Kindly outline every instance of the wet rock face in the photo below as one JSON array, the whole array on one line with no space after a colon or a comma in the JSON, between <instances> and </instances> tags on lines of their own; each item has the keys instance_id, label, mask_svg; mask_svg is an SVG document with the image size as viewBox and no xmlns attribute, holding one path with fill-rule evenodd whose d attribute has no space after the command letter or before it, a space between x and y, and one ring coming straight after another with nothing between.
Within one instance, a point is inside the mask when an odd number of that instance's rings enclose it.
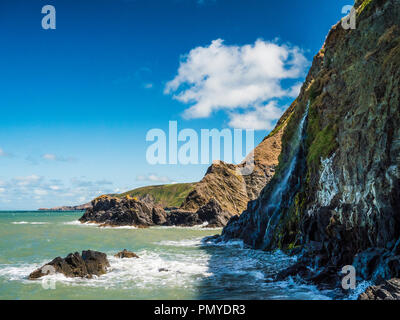
<instances>
[{"instance_id":1,"label":"wet rock face","mask_svg":"<svg viewBox=\"0 0 400 320\"><path fill-rule=\"evenodd\" d=\"M99 276L106 273L107 269L110 265L107 258L106 254L96 251L89 250L83 251L81 256L78 252L71 253L65 258L58 257L40 268L34 271L29 275L29 279L32 280L40 278L52 272L64 274L67 277L75 277L90 278L94 275Z\"/></svg>"},{"instance_id":2,"label":"wet rock face","mask_svg":"<svg viewBox=\"0 0 400 320\"><path fill-rule=\"evenodd\" d=\"M371 247L391 251L400 235L400 61L400 0L381 1L373 0L361 12L361 6L358 13L357 29L349 33L342 30L338 27L328 36L319 78L328 73L325 66L329 61L330 77L322 86L314 104L319 110L319 118L335 132L335 149L321 161L318 170L310 174L312 196L305 209L302 232L306 241L318 241L324 244L323 252L334 265L352 264L355 255ZM376 268L390 269L393 277L397 271L391 267L394 263L385 258L378 261ZM390 277L388 271L379 270L380 274ZM397 255L393 251L386 255Z\"/></svg>"},{"instance_id":3,"label":"wet rock face","mask_svg":"<svg viewBox=\"0 0 400 320\"><path fill-rule=\"evenodd\" d=\"M275 175L257 199L249 203L246 210L241 216L230 221L223 232L224 238L242 238L247 243L257 248L270 249L278 248L289 249L300 246L315 268L341 268L354 262L358 271L368 279L389 279L398 275L400 266L395 245L400 236L400 0L360 0L356 2L357 14L357 28L353 30L344 30L339 22L329 33L323 47L314 60L308 76L299 96L293 104L293 111L282 138L282 153ZM294 179L289 180L291 187L283 193L280 214L266 218L271 202L271 189L285 179L285 169L293 158L291 152L295 143L295 133L308 102L310 103L304 152L305 168L296 170ZM308 253L309 243L318 243L318 250ZM302 185L295 194L291 194L297 180ZM272 221L275 228L267 230Z\"/></svg>"},{"instance_id":4,"label":"wet rock face","mask_svg":"<svg viewBox=\"0 0 400 320\"><path fill-rule=\"evenodd\" d=\"M365 292L361 294L358 298L358 300L400 300L400 279L394 278L376 286L371 286L367 288Z\"/></svg>"}]
</instances>

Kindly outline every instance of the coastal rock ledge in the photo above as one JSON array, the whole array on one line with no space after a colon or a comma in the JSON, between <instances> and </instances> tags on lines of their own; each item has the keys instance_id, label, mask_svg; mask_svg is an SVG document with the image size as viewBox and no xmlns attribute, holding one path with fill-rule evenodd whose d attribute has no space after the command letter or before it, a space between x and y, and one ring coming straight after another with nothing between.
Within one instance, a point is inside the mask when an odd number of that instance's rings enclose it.
<instances>
[{"instance_id":1,"label":"coastal rock ledge","mask_svg":"<svg viewBox=\"0 0 400 320\"><path fill-rule=\"evenodd\" d=\"M92 201L92 207L86 210L86 211L79 221L83 223L97 223L101 226L133 226L143 228L154 226L184 226L188 227L205 224L209 227L224 227L232 215L232 214L222 209L220 204L214 199L210 200L196 211L185 210L179 209L170 211L166 211L161 207L150 201L146 201L129 196L122 198L113 197L104 195L97 198Z\"/></svg>"},{"instance_id":2,"label":"coastal rock ledge","mask_svg":"<svg viewBox=\"0 0 400 320\"><path fill-rule=\"evenodd\" d=\"M106 254L98 251L86 250L88 251L82 251L82 255L77 252L68 254L65 258L58 257L54 259L40 268L32 272L29 276L29 280L34 280L53 273L61 273L68 277L92 278L94 275L99 276L106 273L107 269L110 265Z\"/></svg>"},{"instance_id":3,"label":"coastal rock ledge","mask_svg":"<svg viewBox=\"0 0 400 320\"><path fill-rule=\"evenodd\" d=\"M393 279L386 281L379 285L375 286L371 286L367 288L365 292L361 294L358 298L358 300L400 300L400 279L394 277Z\"/></svg>"}]
</instances>

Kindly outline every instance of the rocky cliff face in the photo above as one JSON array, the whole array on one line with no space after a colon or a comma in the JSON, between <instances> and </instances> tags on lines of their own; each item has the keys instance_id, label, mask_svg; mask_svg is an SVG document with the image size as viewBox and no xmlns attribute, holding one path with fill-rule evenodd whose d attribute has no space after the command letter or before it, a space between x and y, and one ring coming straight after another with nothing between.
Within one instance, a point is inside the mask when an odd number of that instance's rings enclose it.
<instances>
[{"instance_id":1,"label":"rocky cliff face","mask_svg":"<svg viewBox=\"0 0 400 320\"><path fill-rule=\"evenodd\" d=\"M278 163L278 158L281 152L281 141L283 132L286 125L287 115L290 113L285 113L275 131L267 137L255 148L251 154L254 160L254 165L252 172L246 175L240 174L246 165L247 158L239 165L230 164L220 161L211 165L208 169L204 177L200 182L195 184L194 189L187 197L181 205L181 210L196 211L213 199L218 202L222 209L231 215L240 214L246 207L248 202L257 198L260 192L271 179L275 172L275 168Z\"/></svg>"},{"instance_id":2,"label":"rocky cliff face","mask_svg":"<svg viewBox=\"0 0 400 320\"><path fill-rule=\"evenodd\" d=\"M277 248L302 250L304 264L334 274L344 265L355 264L359 277L376 280L400 275L399 245L400 229L400 0L358 0L355 4L357 20L357 29L344 30L339 22L329 33L324 45L314 59L312 66L299 96L293 104L282 138L282 149L275 175L256 200L250 202L242 215L232 218L223 231L222 239L240 238L253 247L268 250Z\"/></svg>"}]
</instances>

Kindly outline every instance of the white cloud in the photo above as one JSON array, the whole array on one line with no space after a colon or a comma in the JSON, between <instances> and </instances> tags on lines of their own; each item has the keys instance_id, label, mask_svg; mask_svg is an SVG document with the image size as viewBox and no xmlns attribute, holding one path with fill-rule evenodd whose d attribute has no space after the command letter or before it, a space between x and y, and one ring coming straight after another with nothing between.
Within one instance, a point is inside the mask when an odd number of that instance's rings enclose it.
<instances>
[{"instance_id":1,"label":"white cloud","mask_svg":"<svg viewBox=\"0 0 400 320\"><path fill-rule=\"evenodd\" d=\"M88 181L72 180L64 181L56 179L48 179L44 177L33 174L32 175L12 178L5 181L0 180L0 200L2 203L5 198L10 200L14 207L25 209L27 205L31 206L35 206L36 201L44 201L42 207L51 207L63 205L75 205L87 202L100 194L105 194L112 193L112 189L107 187L111 182L106 180L92 181ZM98 183L103 185L99 187ZM82 202L82 198L86 200Z\"/></svg>"},{"instance_id":2,"label":"white cloud","mask_svg":"<svg viewBox=\"0 0 400 320\"><path fill-rule=\"evenodd\" d=\"M209 117L213 111L221 109L230 110L253 107L277 98L291 97L298 88L298 83L292 88L284 89L280 82L285 79L297 79L303 76L308 62L300 49L294 46L282 45L272 42L257 40L253 45L235 46L225 45L221 39L216 39L207 47L198 47L193 49L182 58L176 77L165 86L165 94L174 94L174 98L184 103L191 105L184 113L185 118L202 118Z\"/></svg>"},{"instance_id":3,"label":"white cloud","mask_svg":"<svg viewBox=\"0 0 400 320\"><path fill-rule=\"evenodd\" d=\"M169 177L165 176L159 176L155 174L149 174L147 175L138 175L136 178L137 181L148 181L160 183L170 183L171 181L171 179Z\"/></svg>"},{"instance_id":4,"label":"white cloud","mask_svg":"<svg viewBox=\"0 0 400 320\"><path fill-rule=\"evenodd\" d=\"M301 88L303 84L302 83L298 83L294 85L290 88L290 89L288 93L288 96L292 98L297 98L297 97L300 93Z\"/></svg>"},{"instance_id":5,"label":"white cloud","mask_svg":"<svg viewBox=\"0 0 400 320\"><path fill-rule=\"evenodd\" d=\"M0 157L12 157L12 154L10 154L6 152L1 148L0 149Z\"/></svg>"},{"instance_id":6,"label":"white cloud","mask_svg":"<svg viewBox=\"0 0 400 320\"><path fill-rule=\"evenodd\" d=\"M38 196L43 196L48 194L48 192L46 190L42 189L35 189L34 191L34 195L35 194Z\"/></svg>"},{"instance_id":7,"label":"white cloud","mask_svg":"<svg viewBox=\"0 0 400 320\"><path fill-rule=\"evenodd\" d=\"M229 115L230 119L229 125L234 128L244 129L265 130L269 131L273 129L276 120L280 118L283 113L285 108L278 108L276 101L272 101L267 104L262 106L258 106L254 108L250 111L243 113L235 113L231 112Z\"/></svg>"},{"instance_id":8,"label":"white cloud","mask_svg":"<svg viewBox=\"0 0 400 320\"><path fill-rule=\"evenodd\" d=\"M55 156L57 155L51 154L44 154L42 157L43 159L48 160L55 161L57 157Z\"/></svg>"},{"instance_id":9,"label":"white cloud","mask_svg":"<svg viewBox=\"0 0 400 320\"><path fill-rule=\"evenodd\" d=\"M26 186L31 185L37 183L40 179L41 181L41 177L38 176L33 174L33 175L28 176L24 177L17 177L15 178L17 186Z\"/></svg>"},{"instance_id":10,"label":"white cloud","mask_svg":"<svg viewBox=\"0 0 400 320\"><path fill-rule=\"evenodd\" d=\"M54 154L48 153L42 155L42 159L49 161L67 162L71 162L76 160L75 159L71 157L64 157L58 156Z\"/></svg>"},{"instance_id":11,"label":"white cloud","mask_svg":"<svg viewBox=\"0 0 400 320\"><path fill-rule=\"evenodd\" d=\"M153 88L153 84L151 83L148 83L144 84L144 86L145 89L149 89Z\"/></svg>"}]
</instances>

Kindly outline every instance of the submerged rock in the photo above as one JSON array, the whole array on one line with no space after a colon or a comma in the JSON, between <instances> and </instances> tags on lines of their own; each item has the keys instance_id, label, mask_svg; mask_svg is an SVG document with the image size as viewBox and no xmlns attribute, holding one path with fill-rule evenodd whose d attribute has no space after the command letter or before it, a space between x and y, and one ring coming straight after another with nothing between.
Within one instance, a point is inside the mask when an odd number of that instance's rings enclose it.
<instances>
[{"instance_id":1,"label":"submerged rock","mask_svg":"<svg viewBox=\"0 0 400 320\"><path fill-rule=\"evenodd\" d=\"M125 249L122 251L121 251L114 255L114 257L119 258L139 258L139 256L138 256L134 253Z\"/></svg>"},{"instance_id":2,"label":"submerged rock","mask_svg":"<svg viewBox=\"0 0 400 320\"><path fill-rule=\"evenodd\" d=\"M57 257L42 267L32 272L29 276L30 281L52 273L61 273L68 277L75 277L90 278L94 275L99 276L106 273L107 269L110 265L106 255L107 254L96 251L89 250L83 251L81 256L78 252L70 253L66 258Z\"/></svg>"},{"instance_id":3,"label":"submerged rock","mask_svg":"<svg viewBox=\"0 0 400 320\"><path fill-rule=\"evenodd\" d=\"M379 285L368 287L365 292L361 294L358 298L358 300L400 300L400 279L394 278L385 282Z\"/></svg>"}]
</instances>

